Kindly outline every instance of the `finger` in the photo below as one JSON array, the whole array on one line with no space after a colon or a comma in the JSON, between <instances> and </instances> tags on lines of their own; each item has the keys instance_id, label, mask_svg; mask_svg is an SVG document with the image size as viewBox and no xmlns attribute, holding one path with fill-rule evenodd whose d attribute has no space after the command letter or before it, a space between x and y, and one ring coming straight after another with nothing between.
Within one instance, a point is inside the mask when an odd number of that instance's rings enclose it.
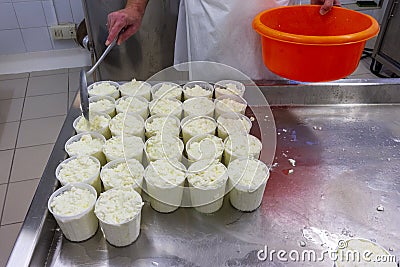
<instances>
[{"instance_id":1,"label":"finger","mask_svg":"<svg viewBox=\"0 0 400 267\"><path fill-rule=\"evenodd\" d=\"M112 28L113 28L116 21L115 16L113 13L110 13L107 18L107 27L109 34L106 41L105 45L108 46L113 39L113 35ZM115 39L115 36L114 37Z\"/></svg>"},{"instance_id":2,"label":"finger","mask_svg":"<svg viewBox=\"0 0 400 267\"><path fill-rule=\"evenodd\" d=\"M122 22L118 21L111 26L111 31L110 29L108 37L106 41L106 45L108 45L112 42L122 29L124 26L124 24Z\"/></svg>"},{"instance_id":3,"label":"finger","mask_svg":"<svg viewBox=\"0 0 400 267\"><path fill-rule=\"evenodd\" d=\"M323 15L324 15L329 12L332 8L333 4L333 0L325 0L325 1L320 10L320 14Z\"/></svg>"},{"instance_id":4,"label":"finger","mask_svg":"<svg viewBox=\"0 0 400 267\"><path fill-rule=\"evenodd\" d=\"M111 25L113 22L112 18L110 17L113 15L109 14L107 18L107 27L108 31L110 31Z\"/></svg>"},{"instance_id":5,"label":"finger","mask_svg":"<svg viewBox=\"0 0 400 267\"><path fill-rule=\"evenodd\" d=\"M123 33L121 33L118 39L118 45L119 45L125 41L130 37L136 33L138 29L138 27L136 26L128 26Z\"/></svg>"}]
</instances>

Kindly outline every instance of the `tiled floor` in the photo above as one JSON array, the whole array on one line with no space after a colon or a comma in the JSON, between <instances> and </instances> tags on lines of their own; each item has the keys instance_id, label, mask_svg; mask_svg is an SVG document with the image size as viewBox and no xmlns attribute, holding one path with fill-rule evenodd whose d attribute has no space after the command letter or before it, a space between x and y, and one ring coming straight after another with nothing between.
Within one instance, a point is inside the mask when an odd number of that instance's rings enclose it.
<instances>
[{"instance_id":1,"label":"tiled floor","mask_svg":"<svg viewBox=\"0 0 400 267\"><path fill-rule=\"evenodd\" d=\"M0 75L0 267L5 266L8 258L34 194L40 178L47 162L68 110L78 86L79 69L59 69L59 70L11 75Z\"/></svg>"},{"instance_id":2,"label":"tiled floor","mask_svg":"<svg viewBox=\"0 0 400 267\"><path fill-rule=\"evenodd\" d=\"M0 75L0 223L0 267L5 265L28 209L36 188L61 127L78 86L79 78L79 69L61 69L52 71L19 74L15 75ZM369 61L364 59L350 78L376 78L369 71Z\"/></svg>"}]
</instances>

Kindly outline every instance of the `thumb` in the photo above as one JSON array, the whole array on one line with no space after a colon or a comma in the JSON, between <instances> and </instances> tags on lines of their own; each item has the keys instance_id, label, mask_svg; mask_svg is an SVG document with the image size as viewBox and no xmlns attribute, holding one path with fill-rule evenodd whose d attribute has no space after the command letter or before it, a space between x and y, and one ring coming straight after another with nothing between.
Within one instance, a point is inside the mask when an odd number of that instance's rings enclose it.
<instances>
[{"instance_id":1,"label":"thumb","mask_svg":"<svg viewBox=\"0 0 400 267\"><path fill-rule=\"evenodd\" d=\"M320 14L323 15L327 14L332 8L333 4L333 0L326 0L323 5L322 5L320 10Z\"/></svg>"},{"instance_id":2,"label":"thumb","mask_svg":"<svg viewBox=\"0 0 400 267\"><path fill-rule=\"evenodd\" d=\"M121 22L117 22L115 23L114 23L109 32L108 39L107 37L106 44L107 46L115 39L123 27L123 24Z\"/></svg>"}]
</instances>

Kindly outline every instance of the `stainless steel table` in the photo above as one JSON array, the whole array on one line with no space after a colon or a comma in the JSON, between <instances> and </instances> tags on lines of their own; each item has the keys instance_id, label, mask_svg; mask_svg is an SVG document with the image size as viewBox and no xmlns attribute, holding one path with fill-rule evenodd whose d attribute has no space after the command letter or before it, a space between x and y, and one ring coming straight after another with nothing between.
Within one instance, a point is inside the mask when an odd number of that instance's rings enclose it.
<instances>
[{"instance_id":1,"label":"stainless steel table","mask_svg":"<svg viewBox=\"0 0 400 267\"><path fill-rule=\"evenodd\" d=\"M156 213L146 202L142 214L141 234L135 243L125 248L115 248L107 243L99 230L93 238L81 243L72 243L65 239L47 209L47 200L58 185L54 173L56 166L67 157L62 145L73 134L72 121L79 113L79 99L75 100L56 143L33 200L9 261L9 266L216 266L333 266L333 262L327 258L324 262L283 262L276 259L260 261L257 256L259 250L267 246L269 250L303 251L307 249L322 252L326 247L303 238L303 229L322 229L340 237L359 237L374 240L400 259L400 82L397 78L384 80L347 80L322 84L307 84L265 83L260 88L270 103L277 127L277 146L274 164L261 207L253 213L243 213L233 209L226 198L222 209L212 215L203 215L190 208L182 208L171 214ZM297 162L293 167L289 159L293 159Z\"/></svg>"}]
</instances>

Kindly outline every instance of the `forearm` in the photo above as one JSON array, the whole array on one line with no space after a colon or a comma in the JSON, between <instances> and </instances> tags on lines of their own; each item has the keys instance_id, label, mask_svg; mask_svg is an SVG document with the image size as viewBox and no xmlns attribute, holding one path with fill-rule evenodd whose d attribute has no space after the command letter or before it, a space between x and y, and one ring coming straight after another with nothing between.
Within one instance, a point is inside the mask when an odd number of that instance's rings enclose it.
<instances>
[{"instance_id":1,"label":"forearm","mask_svg":"<svg viewBox=\"0 0 400 267\"><path fill-rule=\"evenodd\" d=\"M125 9L134 9L144 13L145 10L149 0L127 0L126 4Z\"/></svg>"}]
</instances>

